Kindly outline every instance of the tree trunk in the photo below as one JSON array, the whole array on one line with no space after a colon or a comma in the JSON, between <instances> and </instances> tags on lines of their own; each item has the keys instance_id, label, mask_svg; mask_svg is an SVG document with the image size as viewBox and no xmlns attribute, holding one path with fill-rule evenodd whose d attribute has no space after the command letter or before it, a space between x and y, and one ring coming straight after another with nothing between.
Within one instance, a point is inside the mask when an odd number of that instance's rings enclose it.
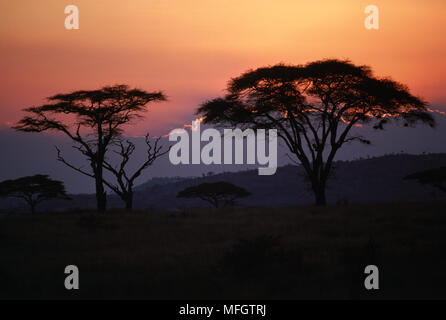
<instances>
[{"instance_id":1,"label":"tree trunk","mask_svg":"<svg viewBox=\"0 0 446 320\"><path fill-rule=\"evenodd\" d=\"M313 190L315 197L315 205L320 206L326 206L327 202L326 203L325 184L326 183L319 181L315 183L313 183Z\"/></svg>"},{"instance_id":2,"label":"tree trunk","mask_svg":"<svg viewBox=\"0 0 446 320\"><path fill-rule=\"evenodd\" d=\"M318 206L326 206L326 200L325 189L320 189L316 191L315 192L315 204Z\"/></svg>"},{"instance_id":3,"label":"tree trunk","mask_svg":"<svg viewBox=\"0 0 446 320\"><path fill-rule=\"evenodd\" d=\"M98 212L105 212L106 210L106 194L103 185L100 183L96 182L96 192L97 208Z\"/></svg>"},{"instance_id":4,"label":"tree trunk","mask_svg":"<svg viewBox=\"0 0 446 320\"><path fill-rule=\"evenodd\" d=\"M32 203L34 202L30 203L31 213L34 215L36 211L36 203Z\"/></svg>"},{"instance_id":5,"label":"tree trunk","mask_svg":"<svg viewBox=\"0 0 446 320\"><path fill-rule=\"evenodd\" d=\"M98 212L102 213L106 211L106 194L103 182L103 166L106 149L106 145L103 144L103 137L102 122L98 121L97 127L98 133L98 140L95 168L94 173L95 171L96 190L97 208Z\"/></svg>"},{"instance_id":6,"label":"tree trunk","mask_svg":"<svg viewBox=\"0 0 446 320\"><path fill-rule=\"evenodd\" d=\"M130 194L126 195L125 201L126 205L126 210L131 211L133 208L133 194Z\"/></svg>"},{"instance_id":7,"label":"tree trunk","mask_svg":"<svg viewBox=\"0 0 446 320\"><path fill-rule=\"evenodd\" d=\"M104 186L102 181L103 175L102 166L101 166L97 168L95 177L96 185L96 192L97 208L98 212L105 212L106 210L106 194Z\"/></svg>"},{"instance_id":8,"label":"tree trunk","mask_svg":"<svg viewBox=\"0 0 446 320\"><path fill-rule=\"evenodd\" d=\"M208 201L216 208L219 208L220 206L218 199L219 198L212 198Z\"/></svg>"}]
</instances>

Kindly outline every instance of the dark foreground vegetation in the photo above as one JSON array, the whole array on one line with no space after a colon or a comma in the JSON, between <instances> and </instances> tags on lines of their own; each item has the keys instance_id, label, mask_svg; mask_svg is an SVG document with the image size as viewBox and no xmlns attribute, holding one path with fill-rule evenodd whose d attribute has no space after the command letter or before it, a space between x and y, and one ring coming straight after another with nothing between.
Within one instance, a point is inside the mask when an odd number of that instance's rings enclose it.
<instances>
[{"instance_id":1,"label":"dark foreground vegetation","mask_svg":"<svg viewBox=\"0 0 446 320\"><path fill-rule=\"evenodd\" d=\"M264 299L325 298L446 298L446 215L445 204L388 204L384 205L367 205L319 207L204 209L170 212L164 211L96 214L84 212L42 214L0 215L0 298L147 298L152 299L173 298L206 299L235 298ZM376 264L380 270L380 291L366 292L363 288L364 268L368 264ZM67 291L64 287L64 267L71 264L78 265L80 273L80 290Z\"/></svg>"}]
</instances>

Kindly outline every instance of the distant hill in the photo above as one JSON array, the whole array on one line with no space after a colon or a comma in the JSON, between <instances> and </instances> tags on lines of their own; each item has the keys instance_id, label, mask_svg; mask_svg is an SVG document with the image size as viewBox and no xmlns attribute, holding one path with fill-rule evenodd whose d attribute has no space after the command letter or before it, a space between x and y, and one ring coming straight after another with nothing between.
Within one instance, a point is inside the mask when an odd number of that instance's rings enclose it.
<instances>
[{"instance_id":1,"label":"distant hill","mask_svg":"<svg viewBox=\"0 0 446 320\"><path fill-rule=\"evenodd\" d=\"M414 172L446 165L446 154L432 154L418 155L398 154L351 161L339 161L335 162L333 174L328 183L327 199L330 204L343 203L364 203L446 201L446 195L428 186L423 186L413 181L402 180L404 176ZM140 185L136 189L134 202L137 209L181 209L193 207L202 207L208 205L199 200L177 199L176 195L179 191L189 186L205 182L226 181L245 188L253 195L240 201L240 205L251 206L285 206L307 204L313 204L313 195L301 167L288 165L277 169L276 175L268 176L259 176L255 170L208 175L203 177L181 178L154 178ZM41 204L41 210L62 210L72 208L95 208L94 195L73 195L73 201L54 201ZM22 206L16 200L0 200L0 207L3 212ZM114 196L109 196L109 206L118 208L123 206L120 200Z\"/></svg>"},{"instance_id":2,"label":"distant hill","mask_svg":"<svg viewBox=\"0 0 446 320\"><path fill-rule=\"evenodd\" d=\"M146 182L135 187L134 190L137 191L142 191L150 188L156 186L175 183L186 180L192 178L178 177L155 177L150 179Z\"/></svg>"},{"instance_id":3,"label":"distant hill","mask_svg":"<svg viewBox=\"0 0 446 320\"><path fill-rule=\"evenodd\" d=\"M339 161L335 163L334 172L328 184L327 199L329 203L370 203L423 201L444 200L446 196L428 186L422 186L415 182L401 179L406 175L417 171L446 165L446 154L412 155L401 154L351 161ZM204 182L227 181L245 188L251 192L252 196L242 200L241 204L251 206L283 206L313 203L313 195L302 168L289 165L278 169L274 176L259 176L255 170L232 173L226 173L191 179L185 179L177 182L149 188L142 193L137 193L135 199L136 206L140 208L176 208L200 206L206 205L198 200L192 200L176 199L176 193L188 186Z\"/></svg>"}]
</instances>

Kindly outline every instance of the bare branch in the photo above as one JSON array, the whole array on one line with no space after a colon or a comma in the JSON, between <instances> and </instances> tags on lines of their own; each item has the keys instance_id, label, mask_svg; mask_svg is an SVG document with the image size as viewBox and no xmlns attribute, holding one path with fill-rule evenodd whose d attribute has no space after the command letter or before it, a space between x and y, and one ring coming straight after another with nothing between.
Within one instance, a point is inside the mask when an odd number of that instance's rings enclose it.
<instances>
[{"instance_id":1,"label":"bare branch","mask_svg":"<svg viewBox=\"0 0 446 320\"><path fill-rule=\"evenodd\" d=\"M94 174L89 173L83 170L82 167L78 168L73 165L67 161L62 157L60 149L57 147L55 147L57 151L58 162L59 161L63 163L67 166L78 172L79 172L85 175L93 178L95 177Z\"/></svg>"}]
</instances>

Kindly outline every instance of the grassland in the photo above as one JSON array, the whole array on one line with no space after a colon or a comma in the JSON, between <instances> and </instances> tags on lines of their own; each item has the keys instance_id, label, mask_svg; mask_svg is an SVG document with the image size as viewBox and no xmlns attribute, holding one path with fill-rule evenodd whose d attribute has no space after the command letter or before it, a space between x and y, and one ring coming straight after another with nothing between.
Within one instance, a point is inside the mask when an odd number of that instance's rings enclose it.
<instances>
[{"instance_id":1,"label":"grassland","mask_svg":"<svg viewBox=\"0 0 446 320\"><path fill-rule=\"evenodd\" d=\"M101 215L88 212L76 212L28 215L0 215L0 299L28 298L37 299L48 298L73 299L86 298L211 299L233 298L259 299L354 298L366 299L389 298L446 298L446 204L388 204L384 205L354 205L348 206L272 208L201 209L172 212L111 212ZM371 292L363 290L364 268L368 264L376 264L380 270L380 290ZM80 291L69 291L64 289L64 267L70 264L78 265L80 272Z\"/></svg>"}]
</instances>

